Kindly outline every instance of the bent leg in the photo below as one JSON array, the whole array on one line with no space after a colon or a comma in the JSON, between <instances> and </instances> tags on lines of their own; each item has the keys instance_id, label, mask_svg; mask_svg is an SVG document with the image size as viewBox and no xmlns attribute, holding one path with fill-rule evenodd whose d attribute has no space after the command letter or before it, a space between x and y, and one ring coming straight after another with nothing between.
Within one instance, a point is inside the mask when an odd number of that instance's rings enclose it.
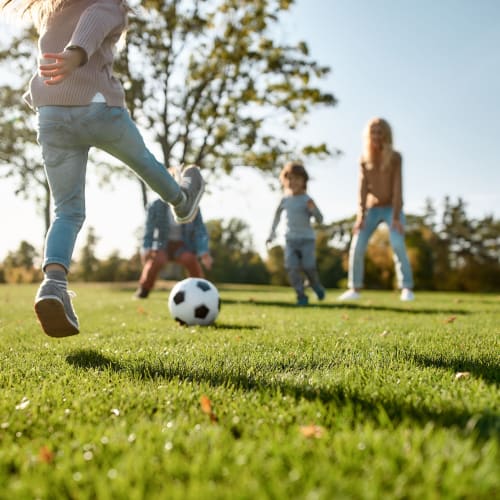
<instances>
[{"instance_id":1,"label":"bent leg","mask_svg":"<svg viewBox=\"0 0 500 500\"><path fill-rule=\"evenodd\" d=\"M187 272L189 277L193 277L204 278L204 273L202 268L196 255L192 252L188 251L184 251L178 255L175 261L181 265L185 268Z\"/></svg>"},{"instance_id":2,"label":"bent leg","mask_svg":"<svg viewBox=\"0 0 500 500\"><path fill-rule=\"evenodd\" d=\"M96 147L102 149L126 164L166 202L174 205L180 202L183 198L180 187L164 165L158 161L146 146L140 133L127 111L120 108L108 108L107 116L108 137L94 137Z\"/></svg>"},{"instance_id":3,"label":"bent leg","mask_svg":"<svg viewBox=\"0 0 500 500\"><path fill-rule=\"evenodd\" d=\"M144 265L139 282L140 287L148 292L153 289L154 285L161 270L167 261L167 256L165 250L158 250L153 258L148 259Z\"/></svg>"}]
</instances>

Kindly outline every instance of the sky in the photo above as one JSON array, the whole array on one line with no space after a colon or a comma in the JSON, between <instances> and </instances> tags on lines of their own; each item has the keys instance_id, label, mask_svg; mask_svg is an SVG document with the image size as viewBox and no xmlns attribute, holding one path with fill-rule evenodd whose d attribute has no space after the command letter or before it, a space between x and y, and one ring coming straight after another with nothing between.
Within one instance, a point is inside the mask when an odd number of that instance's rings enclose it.
<instances>
[{"instance_id":1,"label":"sky","mask_svg":"<svg viewBox=\"0 0 500 500\"><path fill-rule=\"evenodd\" d=\"M500 159L494 147L500 136L500 56L500 0L347 0L297 0L289 13L283 17L278 30L280 40L288 43L303 40L308 44L311 56L318 62L331 68L331 74L319 84L323 89L333 93L338 100L336 107L314 111L298 133L302 143L326 143L343 151L341 157L305 162L311 178L307 190L322 212L326 223L353 215L356 207L358 163L362 130L368 120L376 115L386 118L393 127L394 146L403 156L404 210L408 213L422 213L426 199L431 199L439 210L447 194L455 202L459 196L465 200L469 217L480 218L490 214L500 218ZM88 227L93 227L99 239L97 253L102 259L117 249L123 257L131 256L139 245L138 239L144 219L136 182L120 180L113 188L99 188L89 174L87 192L87 219L77 242L75 258L84 243ZM246 221L252 234L255 249L265 255L265 242L281 192L269 189L268 182L248 167L240 167L230 177L210 186L200 205L205 219L237 217ZM33 203L16 197L8 180L0 182L0 209L3 214L0 259L25 240L42 249L43 220L36 215Z\"/></svg>"}]
</instances>

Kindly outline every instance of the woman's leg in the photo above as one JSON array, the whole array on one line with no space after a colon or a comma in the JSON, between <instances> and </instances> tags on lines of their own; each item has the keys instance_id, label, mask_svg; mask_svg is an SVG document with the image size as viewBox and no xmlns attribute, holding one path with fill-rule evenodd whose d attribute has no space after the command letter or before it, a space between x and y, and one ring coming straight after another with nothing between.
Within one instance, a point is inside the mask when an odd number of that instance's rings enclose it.
<instances>
[{"instance_id":1,"label":"woman's leg","mask_svg":"<svg viewBox=\"0 0 500 500\"><path fill-rule=\"evenodd\" d=\"M399 232L392 228L390 228L390 240L393 251L393 255L398 286L399 289L413 289L414 286L412 269L408 257L405 242L405 236ZM405 226L405 218L403 213L401 213L400 220L403 226ZM389 226L392 219L392 210L391 208L390 219L388 222Z\"/></svg>"},{"instance_id":2,"label":"woman's leg","mask_svg":"<svg viewBox=\"0 0 500 500\"><path fill-rule=\"evenodd\" d=\"M349 254L348 287L351 289L357 290L362 288L364 283L364 259L369 240L378 225L382 220L377 208L372 208L367 210L365 217L364 226L359 232L353 235L351 242Z\"/></svg>"}]
</instances>

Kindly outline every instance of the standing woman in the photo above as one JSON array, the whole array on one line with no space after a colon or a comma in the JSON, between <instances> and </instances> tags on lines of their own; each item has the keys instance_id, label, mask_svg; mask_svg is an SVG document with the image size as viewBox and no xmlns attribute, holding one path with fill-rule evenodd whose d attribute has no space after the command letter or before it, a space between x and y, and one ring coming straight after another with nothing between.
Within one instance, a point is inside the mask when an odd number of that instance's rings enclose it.
<instances>
[{"instance_id":1,"label":"standing woman","mask_svg":"<svg viewBox=\"0 0 500 500\"><path fill-rule=\"evenodd\" d=\"M8 6L31 16L38 30L39 67L37 73L32 77L26 99L38 116L38 141L41 146L45 170L54 205L54 217L46 237L43 266L45 276L35 299L35 311L45 334L55 337L63 337L79 333L78 319L74 311L67 288L67 277L76 239L85 218L85 178L89 147L96 147L112 155L127 165L167 202L172 205L177 222L186 223L192 220L196 215L205 184L198 167L192 166L185 169L177 182L149 151L125 107L125 95L123 87L113 74L113 64L116 45L126 30L129 7L121 0L0 0L0 8Z\"/></svg>"},{"instance_id":2,"label":"standing woman","mask_svg":"<svg viewBox=\"0 0 500 500\"><path fill-rule=\"evenodd\" d=\"M370 237L381 222L386 222L390 229L390 241L393 251L398 286L401 290L400 300L409 301L414 300L413 287L413 277L405 246L404 233L405 218L402 209L403 204L402 195L402 159L401 154L393 149L392 131L388 122L381 118L373 118L367 125L364 132L364 142L363 153L360 164L357 218L355 222L349 255L348 285L349 289L340 296L338 300L354 300L360 298L360 290L363 286L364 274L364 259L366 250Z\"/></svg>"}]
</instances>

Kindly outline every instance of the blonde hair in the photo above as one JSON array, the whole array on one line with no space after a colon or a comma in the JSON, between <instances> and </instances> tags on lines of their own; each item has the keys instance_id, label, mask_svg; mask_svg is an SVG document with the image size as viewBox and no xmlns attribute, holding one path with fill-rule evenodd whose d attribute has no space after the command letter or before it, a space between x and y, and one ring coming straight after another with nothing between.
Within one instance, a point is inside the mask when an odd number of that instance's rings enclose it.
<instances>
[{"instance_id":1,"label":"blonde hair","mask_svg":"<svg viewBox=\"0 0 500 500\"><path fill-rule=\"evenodd\" d=\"M381 169L384 170L390 166L393 155L393 136L391 127L388 122L388 121L382 118L377 117L372 119L367 123L363 132L363 150L362 161L367 164L368 167L373 167L374 163L373 152L371 141L371 134L370 134L372 127L377 126L381 130L382 136Z\"/></svg>"},{"instance_id":2,"label":"blonde hair","mask_svg":"<svg viewBox=\"0 0 500 500\"><path fill-rule=\"evenodd\" d=\"M37 28L39 29L44 26L48 19L56 12L72 1L73 0L2 0L0 6L1 9L8 7L16 11L20 11L22 16L29 15ZM131 12L131 9L126 0L120 2L127 12Z\"/></svg>"},{"instance_id":3,"label":"blonde hair","mask_svg":"<svg viewBox=\"0 0 500 500\"><path fill-rule=\"evenodd\" d=\"M304 189L307 189L307 184L309 177L307 172L303 164L299 162L295 161L290 161L285 164L280 173L279 178L281 183L283 187L287 188L287 181L291 175L302 177L304 181Z\"/></svg>"}]
</instances>

